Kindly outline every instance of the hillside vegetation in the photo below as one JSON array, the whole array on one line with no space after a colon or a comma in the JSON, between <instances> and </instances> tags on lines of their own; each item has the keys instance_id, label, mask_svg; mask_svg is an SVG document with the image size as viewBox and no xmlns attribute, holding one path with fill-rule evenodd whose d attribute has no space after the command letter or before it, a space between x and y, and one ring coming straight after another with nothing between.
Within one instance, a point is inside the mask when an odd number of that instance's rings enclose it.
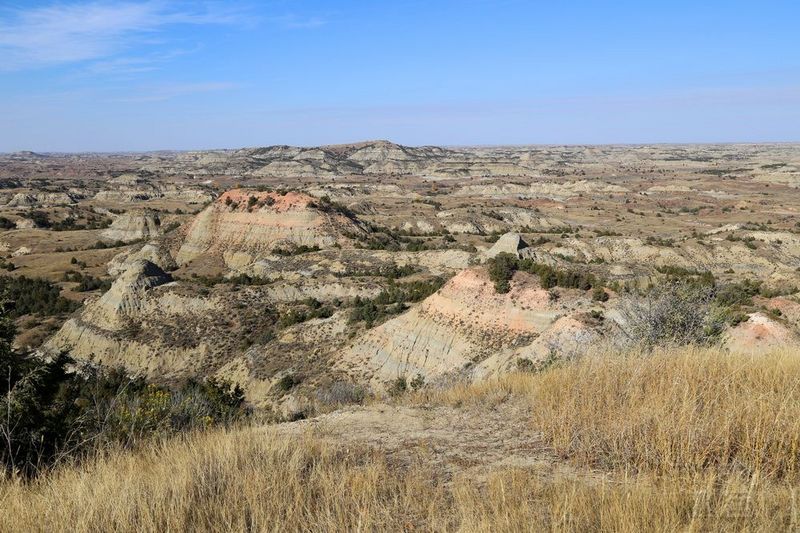
<instances>
[{"instance_id":1,"label":"hillside vegetation","mask_svg":"<svg viewBox=\"0 0 800 533\"><path fill-rule=\"evenodd\" d=\"M0 484L0 530L7 531L167 531L201 530L362 531L455 531L606 530L629 531L678 530L792 530L800 527L800 385L800 353L792 347L757 357L727 354L717 349L688 347L638 354L601 353L527 373L515 373L494 381L418 391L393 400L405 405L465 411L475 417L509 403L519 405L519 416L505 423L539 431L549 464L524 468L510 465L476 476L457 471L451 478L434 466L435 449L414 449L409 462L369 446L345 444L326 434L292 424L192 432L131 450L108 449L82 464L64 465L30 482L12 476Z\"/></svg>"}]
</instances>

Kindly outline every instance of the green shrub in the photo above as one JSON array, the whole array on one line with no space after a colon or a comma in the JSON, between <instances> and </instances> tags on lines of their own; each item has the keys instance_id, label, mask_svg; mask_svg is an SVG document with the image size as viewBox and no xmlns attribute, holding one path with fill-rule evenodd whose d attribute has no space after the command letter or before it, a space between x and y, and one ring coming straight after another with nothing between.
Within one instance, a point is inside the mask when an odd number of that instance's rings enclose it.
<instances>
[{"instance_id":1,"label":"green shrub","mask_svg":"<svg viewBox=\"0 0 800 533\"><path fill-rule=\"evenodd\" d=\"M592 301L605 302L609 300L609 296L605 289L600 286L595 286L592 291Z\"/></svg>"},{"instance_id":2,"label":"green shrub","mask_svg":"<svg viewBox=\"0 0 800 533\"><path fill-rule=\"evenodd\" d=\"M216 424L230 424L250 414L241 388L223 380L210 379L203 381L191 380L169 387L148 383L142 378L130 378L123 370L100 370L82 367L74 371L75 362L65 353L47 360L15 352L11 347L14 331L13 324L6 317L0 317L0 372L4 377L0 382L0 409L3 415L0 425L3 444L0 448L0 464L6 471L31 476L62 460L78 459L112 444L131 447L143 440Z\"/></svg>"},{"instance_id":3,"label":"green shrub","mask_svg":"<svg viewBox=\"0 0 800 533\"><path fill-rule=\"evenodd\" d=\"M290 390L301 383L301 379L293 374L286 374L279 379L276 384L276 387L279 391L286 392Z\"/></svg>"},{"instance_id":4,"label":"green shrub","mask_svg":"<svg viewBox=\"0 0 800 533\"><path fill-rule=\"evenodd\" d=\"M9 318L16 318L20 316L32 314L43 316L59 315L69 313L78 308L80 304L61 297L59 287L49 281L37 278L0 276L0 294L11 303L7 311Z\"/></svg>"},{"instance_id":5,"label":"green shrub","mask_svg":"<svg viewBox=\"0 0 800 533\"><path fill-rule=\"evenodd\" d=\"M557 269L548 265L540 264L528 259L519 259L511 254L503 252L487 262L487 268L490 278L494 283L497 293L507 293L510 289L510 281L517 270L524 271L538 276L541 286L546 289L557 287L587 290L592 288L596 282L595 278L591 273Z\"/></svg>"},{"instance_id":6,"label":"green shrub","mask_svg":"<svg viewBox=\"0 0 800 533\"><path fill-rule=\"evenodd\" d=\"M292 256L299 255L312 252L316 252L321 249L317 246L312 246L301 245L293 247L285 248L277 247L272 249L272 253L276 255L283 256Z\"/></svg>"},{"instance_id":7,"label":"green shrub","mask_svg":"<svg viewBox=\"0 0 800 533\"><path fill-rule=\"evenodd\" d=\"M399 396L405 393L408 389L408 384L407 380L405 376L400 376L391 382L388 387L387 390L390 396Z\"/></svg>"},{"instance_id":8,"label":"green shrub","mask_svg":"<svg viewBox=\"0 0 800 533\"><path fill-rule=\"evenodd\" d=\"M444 278L439 277L424 281L417 281L406 283L392 283L373 299L364 299L355 297L349 319L351 323L364 322L368 328L390 316L401 313L407 309L407 304L423 300L438 290L445 282Z\"/></svg>"}]
</instances>

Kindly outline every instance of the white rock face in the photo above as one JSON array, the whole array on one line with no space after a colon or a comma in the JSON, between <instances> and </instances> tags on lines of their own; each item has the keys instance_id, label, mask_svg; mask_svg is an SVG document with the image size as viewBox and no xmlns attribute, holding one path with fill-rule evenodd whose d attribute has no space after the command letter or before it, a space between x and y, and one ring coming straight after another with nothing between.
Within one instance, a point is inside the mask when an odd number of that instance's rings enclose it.
<instances>
[{"instance_id":1,"label":"white rock face","mask_svg":"<svg viewBox=\"0 0 800 533\"><path fill-rule=\"evenodd\" d=\"M156 265L146 260L137 260L115 280L108 291L102 295L99 299L88 306L84 313L84 318L93 323L112 329L124 323L124 318L141 310L144 303L144 295L149 290L172 281L172 277Z\"/></svg>"},{"instance_id":2,"label":"white rock face","mask_svg":"<svg viewBox=\"0 0 800 533\"><path fill-rule=\"evenodd\" d=\"M490 258L496 257L499 253L509 253L515 256L519 257L519 251L522 249L527 247L527 245L518 233L509 232L501 236L486 253L486 256Z\"/></svg>"},{"instance_id":3,"label":"white rock face","mask_svg":"<svg viewBox=\"0 0 800 533\"><path fill-rule=\"evenodd\" d=\"M160 235L160 219L156 212L148 210L137 210L127 212L120 216L112 223L110 227L101 232L101 236L105 239L112 241L117 241L128 242L132 241L152 238Z\"/></svg>"},{"instance_id":4,"label":"white rock face","mask_svg":"<svg viewBox=\"0 0 800 533\"><path fill-rule=\"evenodd\" d=\"M146 260L156 265L164 271L169 271L177 268L177 264L168 251L157 244L153 243L148 243L137 249L123 252L113 257L107 267L108 273L112 276L117 276L127 270L136 262L142 260Z\"/></svg>"}]
</instances>

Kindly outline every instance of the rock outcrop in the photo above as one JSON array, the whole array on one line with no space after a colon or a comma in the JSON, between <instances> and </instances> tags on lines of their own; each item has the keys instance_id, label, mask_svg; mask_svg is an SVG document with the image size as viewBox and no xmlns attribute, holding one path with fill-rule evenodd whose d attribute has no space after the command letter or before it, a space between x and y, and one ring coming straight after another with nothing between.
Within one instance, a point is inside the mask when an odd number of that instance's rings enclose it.
<instances>
[{"instance_id":1,"label":"rock outcrop","mask_svg":"<svg viewBox=\"0 0 800 533\"><path fill-rule=\"evenodd\" d=\"M116 218L109 227L101 232L102 237L110 241L116 241L129 242L138 240L149 239L156 237L161 234L160 227L160 219L157 213L150 210L133 210L125 213Z\"/></svg>"},{"instance_id":2,"label":"rock outcrop","mask_svg":"<svg viewBox=\"0 0 800 533\"><path fill-rule=\"evenodd\" d=\"M486 256L490 258L496 257L499 253L508 253L513 255L519 257L519 251L528 246L519 234L510 232L502 235L486 253Z\"/></svg>"},{"instance_id":3,"label":"rock outcrop","mask_svg":"<svg viewBox=\"0 0 800 533\"><path fill-rule=\"evenodd\" d=\"M412 378L418 374L428 381L444 375L467 370L475 377L482 377L498 371L520 355L520 350L531 343L566 312L552 300L547 290L541 288L537 280L525 273L517 273L508 294L498 294L484 269L475 268L463 271L450 280L437 292L409 311L367 332L344 350L340 364L360 379L370 381L376 386L402 376ZM528 350L525 355L531 356L536 351Z\"/></svg>"},{"instance_id":4,"label":"rock outcrop","mask_svg":"<svg viewBox=\"0 0 800 533\"><path fill-rule=\"evenodd\" d=\"M83 197L74 193L17 193L7 202L7 207L46 207L64 205L73 205Z\"/></svg>"},{"instance_id":5,"label":"rock outcrop","mask_svg":"<svg viewBox=\"0 0 800 533\"><path fill-rule=\"evenodd\" d=\"M177 264L168 251L161 246L155 243L147 243L136 249L126 251L116 255L109 262L107 268L108 273L112 276L117 276L129 269L132 265L138 261L143 260L149 261L165 271L170 271L177 268Z\"/></svg>"},{"instance_id":6,"label":"rock outcrop","mask_svg":"<svg viewBox=\"0 0 800 533\"><path fill-rule=\"evenodd\" d=\"M123 324L125 317L136 313L142 309L146 292L153 288L168 283L172 280L171 276L156 265L146 260L137 260L115 280L108 291L104 294L86 310L85 317L94 323L99 324L112 329Z\"/></svg>"},{"instance_id":7,"label":"rock outcrop","mask_svg":"<svg viewBox=\"0 0 800 533\"><path fill-rule=\"evenodd\" d=\"M724 340L727 348L734 352L749 353L762 353L781 346L793 345L798 339L797 335L782 323L759 312L749 314L748 320L742 322L724 334Z\"/></svg>"},{"instance_id":8,"label":"rock outcrop","mask_svg":"<svg viewBox=\"0 0 800 533\"><path fill-rule=\"evenodd\" d=\"M149 261L139 259L115 280L110 289L96 300L90 301L80 313L66 321L59 331L42 346L44 354L67 352L77 359L114 367L124 367L135 373L143 373L151 377L162 379L193 374L210 353L209 343L184 343L177 338L181 330L173 324L179 316L212 316L213 303L197 298L182 297L169 291L173 285L171 276ZM167 328L159 332L158 327Z\"/></svg>"},{"instance_id":9,"label":"rock outcrop","mask_svg":"<svg viewBox=\"0 0 800 533\"><path fill-rule=\"evenodd\" d=\"M213 196L208 191L193 187L179 186L175 184L166 184L152 181L135 174L127 173L110 180L111 189L99 191L93 198L98 201L124 203L133 202L139 202L162 198L193 203L204 203L213 200Z\"/></svg>"},{"instance_id":10,"label":"rock outcrop","mask_svg":"<svg viewBox=\"0 0 800 533\"><path fill-rule=\"evenodd\" d=\"M358 222L333 208L321 206L315 198L302 193L292 192L281 194L274 192L257 192L237 189L225 193L215 202L196 216L188 227L184 241L175 258L179 264L184 264L200 256L206 257L219 256L231 268L240 268L251 264L261 257L269 256L275 248L290 249L302 246L323 248L349 243L349 236L366 233Z\"/></svg>"}]
</instances>

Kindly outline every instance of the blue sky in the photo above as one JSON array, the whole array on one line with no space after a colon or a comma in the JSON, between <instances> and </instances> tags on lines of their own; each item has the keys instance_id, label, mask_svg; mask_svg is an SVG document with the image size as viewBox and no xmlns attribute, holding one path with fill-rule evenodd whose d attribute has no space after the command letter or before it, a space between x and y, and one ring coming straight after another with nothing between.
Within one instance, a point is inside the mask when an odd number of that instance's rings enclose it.
<instances>
[{"instance_id":1,"label":"blue sky","mask_svg":"<svg viewBox=\"0 0 800 533\"><path fill-rule=\"evenodd\" d=\"M382 138L410 145L642 143L665 142L800 141L800 1L568 1L466 0L194 2L159 0L121 2L0 0L0 150L87 151L224 148L278 144L312 145Z\"/></svg>"}]
</instances>

